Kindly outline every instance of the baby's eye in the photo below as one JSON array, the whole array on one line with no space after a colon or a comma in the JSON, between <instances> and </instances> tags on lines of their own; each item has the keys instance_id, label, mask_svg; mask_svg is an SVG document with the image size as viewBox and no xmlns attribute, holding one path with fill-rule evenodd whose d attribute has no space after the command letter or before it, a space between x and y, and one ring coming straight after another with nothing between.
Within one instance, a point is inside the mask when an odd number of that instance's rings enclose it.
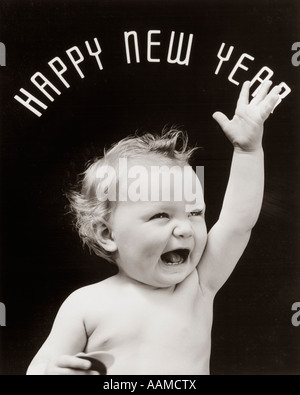
<instances>
[{"instance_id":1,"label":"baby's eye","mask_svg":"<svg viewBox=\"0 0 300 395\"><path fill-rule=\"evenodd\" d=\"M156 219L169 218L169 215L166 213L163 212L161 213L156 214L149 219L151 220Z\"/></svg>"},{"instance_id":2,"label":"baby's eye","mask_svg":"<svg viewBox=\"0 0 300 395\"><path fill-rule=\"evenodd\" d=\"M193 217L200 216L203 214L203 210L195 210L191 212L190 211L189 216Z\"/></svg>"}]
</instances>

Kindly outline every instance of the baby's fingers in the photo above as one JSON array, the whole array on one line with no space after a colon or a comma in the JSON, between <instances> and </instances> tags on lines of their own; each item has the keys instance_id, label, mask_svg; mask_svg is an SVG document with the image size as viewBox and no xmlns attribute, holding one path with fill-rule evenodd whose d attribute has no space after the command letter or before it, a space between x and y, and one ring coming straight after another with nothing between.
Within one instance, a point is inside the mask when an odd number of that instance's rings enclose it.
<instances>
[{"instance_id":1,"label":"baby's fingers","mask_svg":"<svg viewBox=\"0 0 300 395\"><path fill-rule=\"evenodd\" d=\"M265 121L273 110L275 106L279 99L279 94L281 90L280 86L275 86L260 104L259 106L262 119Z\"/></svg>"},{"instance_id":2,"label":"baby's fingers","mask_svg":"<svg viewBox=\"0 0 300 395\"><path fill-rule=\"evenodd\" d=\"M56 365L60 368L76 369L81 370L89 370L91 366L91 362L87 360L84 360L80 358L72 356L67 355L63 355L58 358L56 362Z\"/></svg>"},{"instance_id":3,"label":"baby's fingers","mask_svg":"<svg viewBox=\"0 0 300 395\"><path fill-rule=\"evenodd\" d=\"M272 81L268 80L266 81L265 81L258 91L257 93L254 97L251 102L251 104L258 104L265 99L272 84Z\"/></svg>"},{"instance_id":4,"label":"baby's fingers","mask_svg":"<svg viewBox=\"0 0 300 395\"><path fill-rule=\"evenodd\" d=\"M230 122L226 115L220 112L215 112L212 116L218 123L223 130L225 130L227 124Z\"/></svg>"},{"instance_id":5,"label":"baby's fingers","mask_svg":"<svg viewBox=\"0 0 300 395\"><path fill-rule=\"evenodd\" d=\"M77 375L100 375L99 372L94 371L90 370L68 369L70 368L57 368L57 369L52 371L51 373L48 373L48 375L70 376Z\"/></svg>"},{"instance_id":6,"label":"baby's fingers","mask_svg":"<svg viewBox=\"0 0 300 395\"><path fill-rule=\"evenodd\" d=\"M237 103L237 109L241 106L250 104L249 103L249 95L250 85L250 81L245 81L242 86L239 97Z\"/></svg>"}]
</instances>

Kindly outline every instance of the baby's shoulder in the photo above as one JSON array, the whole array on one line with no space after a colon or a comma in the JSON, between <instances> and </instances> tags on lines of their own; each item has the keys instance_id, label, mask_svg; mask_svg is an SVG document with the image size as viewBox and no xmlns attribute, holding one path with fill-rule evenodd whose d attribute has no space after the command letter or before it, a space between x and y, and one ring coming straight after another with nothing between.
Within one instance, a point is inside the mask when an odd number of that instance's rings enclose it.
<instances>
[{"instance_id":1,"label":"baby's shoulder","mask_svg":"<svg viewBox=\"0 0 300 395\"><path fill-rule=\"evenodd\" d=\"M89 305L92 309L93 306L98 309L102 306L108 306L112 307L117 303L115 302L120 302L120 295L124 286L124 284L117 274L106 279L80 288L76 290L70 295L68 299L70 299L72 304L74 304L78 306L82 306L84 311L89 310Z\"/></svg>"},{"instance_id":2,"label":"baby's shoulder","mask_svg":"<svg viewBox=\"0 0 300 395\"><path fill-rule=\"evenodd\" d=\"M90 284L86 286L80 288L72 292L68 298L69 301L72 302L85 301L85 302L97 299L98 300L102 298L103 297L107 298L108 295L111 291L115 282L114 278L112 277L111 277L96 283Z\"/></svg>"}]
</instances>

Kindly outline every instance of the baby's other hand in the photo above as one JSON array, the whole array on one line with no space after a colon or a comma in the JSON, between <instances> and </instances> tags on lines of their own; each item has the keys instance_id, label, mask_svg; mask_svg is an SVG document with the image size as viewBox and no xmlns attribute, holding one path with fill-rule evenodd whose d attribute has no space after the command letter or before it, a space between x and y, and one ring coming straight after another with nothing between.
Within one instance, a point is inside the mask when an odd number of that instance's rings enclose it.
<instances>
[{"instance_id":1,"label":"baby's other hand","mask_svg":"<svg viewBox=\"0 0 300 395\"><path fill-rule=\"evenodd\" d=\"M246 81L242 87L233 119L229 120L226 115L220 112L213 113L213 118L218 122L227 137L235 147L243 151L251 152L260 148L262 143L263 129L263 122L267 119L274 108L279 98L280 87L276 86L268 93L272 83L271 81L265 81L255 97L249 102L250 81Z\"/></svg>"},{"instance_id":2,"label":"baby's other hand","mask_svg":"<svg viewBox=\"0 0 300 395\"><path fill-rule=\"evenodd\" d=\"M91 362L83 359L76 356L62 355L50 361L47 366L45 373L47 375L99 375L99 372L90 370L91 366Z\"/></svg>"}]
</instances>

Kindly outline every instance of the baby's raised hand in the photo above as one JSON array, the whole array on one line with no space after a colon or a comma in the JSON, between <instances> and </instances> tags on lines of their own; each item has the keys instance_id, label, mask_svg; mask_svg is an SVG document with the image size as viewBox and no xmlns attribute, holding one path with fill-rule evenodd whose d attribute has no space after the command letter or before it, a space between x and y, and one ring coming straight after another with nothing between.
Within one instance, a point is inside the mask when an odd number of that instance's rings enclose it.
<instances>
[{"instance_id":1,"label":"baby's raised hand","mask_svg":"<svg viewBox=\"0 0 300 395\"><path fill-rule=\"evenodd\" d=\"M263 123L268 118L279 98L280 87L276 86L268 93L272 83L271 81L266 81L253 99L249 102L250 81L246 81L242 87L238 101L234 117L230 121L224 113L218 112L214 113L213 117L219 124L234 147L239 148L240 150L249 152L254 151L260 148L262 143L263 129Z\"/></svg>"}]
</instances>

